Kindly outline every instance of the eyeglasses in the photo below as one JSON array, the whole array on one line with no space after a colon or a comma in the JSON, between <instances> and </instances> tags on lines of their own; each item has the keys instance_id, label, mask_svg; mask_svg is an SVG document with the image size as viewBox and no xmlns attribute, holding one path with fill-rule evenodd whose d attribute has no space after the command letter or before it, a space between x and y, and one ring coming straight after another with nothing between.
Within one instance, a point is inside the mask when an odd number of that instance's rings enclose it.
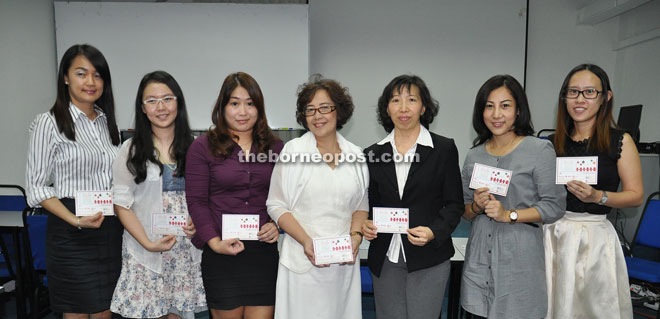
<instances>
[{"instance_id":1,"label":"eyeglasses","mask_svg":"<svg viewBox=\"0 0 660 319\"><path fill-rule=\"evenodd\" d=\"M337 108L333 105L329 105L327 106L321 106L317 108L308 107L304 110L305 116L310 117L308 116L313 116L317 111L321 114L327 114L332 112Z\"/></svg>"},{"instance_id":2,"label":"eyeglasses","mask_svg":"<svg viewBox=\"0 0 660 319\"><path fill-rule=\"evenodd\" d=\"M581 93L585 99L593 99L597 98L600 93L603 91L599 91L595 89L587 89L583 90L571 89L567 89L565 95L566 98L573 99L577 99Z\"/></svg>"},{"instance_id":3,"label":"eyeglasses","mask_svg":"<svg viewBox=\"0 0 660 319\"><path fill-rule=\"evenodd\" d=\"M158 104L158 102L162 102L163 104L168 105L177 100L177 96L164 96L166 97L158 98L153 98L145 100L142 102L146 105L154 106Z\"/></svg>"}]
</instances>

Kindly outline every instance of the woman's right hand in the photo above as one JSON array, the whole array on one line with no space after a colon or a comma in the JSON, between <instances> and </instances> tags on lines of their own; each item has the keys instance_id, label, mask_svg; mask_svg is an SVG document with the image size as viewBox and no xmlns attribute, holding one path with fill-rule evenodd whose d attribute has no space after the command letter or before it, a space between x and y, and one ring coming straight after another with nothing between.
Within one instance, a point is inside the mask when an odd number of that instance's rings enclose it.
<instances>
[{"instance_id":1,"label":"woman's right hand","mask_svg":"<svg viewBox=\"0 0 660 319\"><path fill-rule=\"evenodd\" d=\"M176 242L176 237L173 235L166 235L153 242L151 242L151 246L147 249L152 252L158 252L169 251L173 246Z\"/></svg>"},{"instance_id":2,"label":"woman's right hand","mask_svg":"<svg viewBox=\"0 0 660 319\"><path fill-rule=\"evenodd\" d=\"M78 221L78 225L74 225L74 227L87 228L98 229L101 225L104 219L104 217L101 212L97 212L96 214L92 215L79 217Z\"/></svg>"},{"instance_id":3,"label":"woman's right hand","mask_svg":"<svg viewBox=\"0 0 660 319\"><path fill-rule=\"evenodd\" d=\"M487 187L483 187L475 190L473 194L473 201L474 205L472 205L480 211L474 211L475 214L479 214L484 212L487 202L488 204L489 198L489 188Z\"/></svg>"},{"instance_id":4,"label":"woman's right hand","mask_svg":"<svg viewBox=\"0 0 660 319\"><path fill-rule=\"evenodd\" d=\"M365 239L370 241L376 238L377 238L377 228L374 224L373 226L373 221L368 219L363 222L361 229Z\"/></svg>"},{"instance_id":5,"label":"woman's right hand","mask_svg":"<svg viewBox=\"0 0 660 319\"><path fill-rule=\"evenodd\" d=\"M215 237L208 241L209 247L216 253L221 254L230 255L234 256L241 252L245 249L244 243L239 240L235 238L225 240L221 240L219 237Z\"/></svg>"},{"instance_id":6,"label":"woman's right hand","mask_svg":"<svg viewBox=\"0 0 660 319\"><path fill-rule=\"evenodd\" d=\"M304 252L307 257L314 266L319 267L327 267L331 266L327 264L317 265L316 266L315 259L315 255L314 250L313 239L309 238L303 243Z\"/></svg>"}]
</instances>

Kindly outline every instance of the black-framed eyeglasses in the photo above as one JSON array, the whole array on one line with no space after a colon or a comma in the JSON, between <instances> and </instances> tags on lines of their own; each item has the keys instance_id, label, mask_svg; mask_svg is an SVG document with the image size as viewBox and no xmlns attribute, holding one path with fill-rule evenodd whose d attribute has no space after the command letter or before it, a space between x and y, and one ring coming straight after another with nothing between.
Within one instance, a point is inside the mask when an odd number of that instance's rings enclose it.
<instances>
[{"instance_id":1,"label":"black-framed eyeglasses","mask_svg":"<svg viewBox=\"0 0 660 319\"><path fill-rule=\"evenodd\" d=\"M324 105L326 106L321 106L317 108L307 107L304 112L305 116L311 116L315 115L317 111L321 114L327 114L333 112L337 108L333 105Z\"/></svg>"},{"instance_id":2,"label":"black-framed eyeglasses","mask_svg":"<svg viewBox=\"0 0 660 319\"><path fill-rule=\"evenodd\" d=\"M173 102L177 100L177 96L164 96L166 97L158 98L151 98L143 101L144 104L154 106L158 104L158 102L162 102L163 104L168 105Z\"/></svg>"},{"instance_id":3,"label":"black-framed eyeglasses","mask_svg":"<svg viewBox=\"0 0 660 319\"><path fill-rule=\"evenodd\" d=\"M593 99L597 98L599 94L603 92L604 91L599 91L595 89L587 89L583 90L571 89L567 89L565 93L565 97L571 99L577 99L581 93L585 99Z\"/></svg>"}]
</instances>

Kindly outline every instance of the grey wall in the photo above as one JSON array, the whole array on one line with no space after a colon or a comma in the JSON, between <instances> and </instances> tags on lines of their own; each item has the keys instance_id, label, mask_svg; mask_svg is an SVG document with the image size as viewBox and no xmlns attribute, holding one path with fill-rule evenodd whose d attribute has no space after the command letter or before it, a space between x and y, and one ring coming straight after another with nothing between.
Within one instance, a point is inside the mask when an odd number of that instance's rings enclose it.
<instances>
[{"instance_id":1,"label":"grey wall","mask_svg":"<svg viewBox=\"0 0 660 319\"><path fill-rule=\"evenodd\" d=\"M28 143L28 127L35 115L48 110L54 101L56 93L56 69L55 44L52 0L32 0L28 1L12 0L0 0L0 92L2 115L0 119L0 155L0 183L24 185L24 174Z\"/></svg>"}]
</instances>

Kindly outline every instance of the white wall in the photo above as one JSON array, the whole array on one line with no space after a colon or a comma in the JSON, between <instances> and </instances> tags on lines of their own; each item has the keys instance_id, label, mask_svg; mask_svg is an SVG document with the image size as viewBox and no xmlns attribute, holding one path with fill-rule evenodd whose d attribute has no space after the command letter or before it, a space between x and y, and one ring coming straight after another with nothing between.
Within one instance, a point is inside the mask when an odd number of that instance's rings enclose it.
<instances>
[{"instance_id":1,"label":"white wall","mask_svg":"<svg viewBox=\"0 0 660 319\"><path fill-rule=\"evenodd\" d=\"M118 127L123 128L133 128L136 91L143 74L157 70L165 70L174 76L181 87L185 96L191 127L202 131L211 125L211 113L224 79L230 73L238 71L247 72L257 80L263 93L269 122L272 127L295 127L295 116L287 116L279 110L295 105L295 90L298 84L306 79L308 74L308 11L306 5L279 5L212 3L129 3L87 2L55 2L56 36L59 59L72 44L89 43L101 50L108 61L112 75Z\"/></svg>"},{"instance_id":2,"label":"white wall","mask_svg":"<svg viewBox=\"0 0 660 319\"><path fill-rule=\"evenodd\" d=\"M53 103L56 93L56 73L53 4L52 0L0 0L0 91L2 114L0 118L0 154L0 183L25 185L24 174L28 144L28 127L35 115L47 111Z\"/></svg>"},{"instance_id":3,"label":"white wall","mask_svg":"<svg viewBox=\"0 0 660 319\"><path fill-rule=\"evenodd\" d=\"M618 115L618 107L637 104L643 104L642 116L640 127L641 136L640 141L647 142L660 141L660 36L617 51L616 70L615 119ZM653 1L623 14L620 18L620 25L618 41L622 41L653 31L657 32L660 28L660 1ZM650 189L647 194L651 193Z\"/></svg>"},{"instance_id":4,"label":"white wall","mask_svg":"<svg viewBox=\"0 0 660 319\"><path fill-rule=\"evenodd\" d=\"M616 39L618 24L617 17L594 26L584 25L577 25L578 3L568 0L530 0L528 54L527 85L526 90L532 112L534 125L536 130L555 128L558 97L559 91L564 78L572 68L583 63L591 63L599 65L608 73L613 89L617 91L615 76L616 54L612 46Z\"/></svg>"},{"instance_id":5,"label":"white wall","mask_svg":"<svg viewBox=\"0 0 660 319\"><path fill-rule=\"evenodd\" d=\"M431 130L438 134L454 138L459 151L461 163L475 135L471 126L471 117L474 100L478 89L490 76L501 73L509 73L522 81L523 70L525 25L524 0L494 1L483 0L463 1L448 0L444 1L426 0L420 1L340 0L310 0L310 71L338 80L351 91L356 107L353 117L342 132L348 139L361 146L368 146L382 139L386 134L376 119L376 106L378 98L389 81L400 74L416 74L425 80L433 95L440 103L439 114L431 125Z\"/></svg>"}]
</instances>

